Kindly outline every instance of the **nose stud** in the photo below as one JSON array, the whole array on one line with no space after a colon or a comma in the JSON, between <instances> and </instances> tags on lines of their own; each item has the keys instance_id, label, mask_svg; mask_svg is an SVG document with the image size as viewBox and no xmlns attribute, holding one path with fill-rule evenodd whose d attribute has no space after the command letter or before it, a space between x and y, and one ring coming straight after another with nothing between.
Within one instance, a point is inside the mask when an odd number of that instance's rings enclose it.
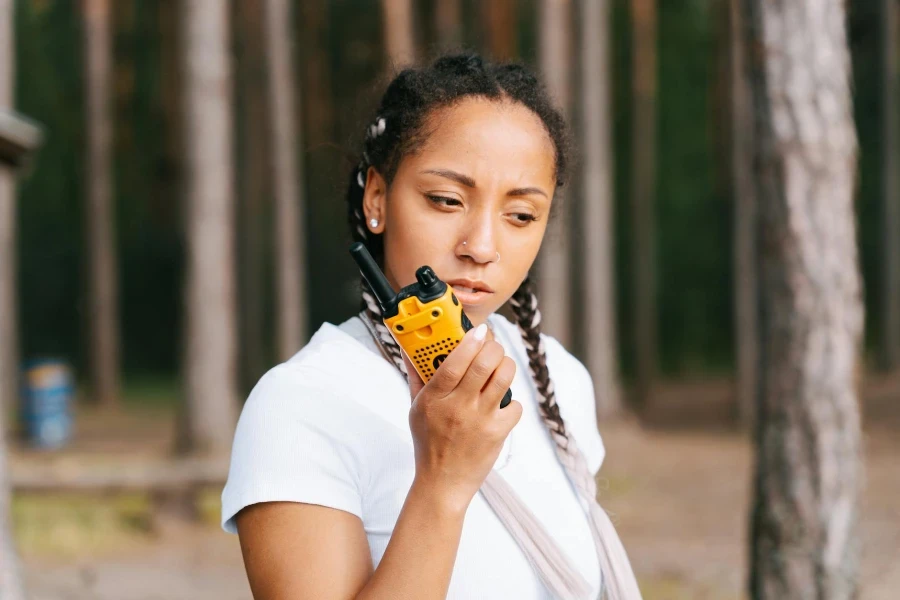
<instances>
[{"instance_id":1,"label":"nose stud","mask_svg":"<svg viewBox=\"0 0 900 600\"><path fill-rule=\"evenodd\" d=\"M494 262L499 262L500 260L500 256L499 252L496 252L496 258ZM467 245L467 240L465 241L463 241L462 245L465 246Z\"/></svg>"}]
</instances>

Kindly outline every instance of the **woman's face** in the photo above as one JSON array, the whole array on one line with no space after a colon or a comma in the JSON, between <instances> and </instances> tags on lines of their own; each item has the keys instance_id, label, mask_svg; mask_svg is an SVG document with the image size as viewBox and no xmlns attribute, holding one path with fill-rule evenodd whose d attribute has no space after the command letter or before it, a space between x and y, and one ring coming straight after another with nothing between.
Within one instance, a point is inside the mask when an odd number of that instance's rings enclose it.
<instances>
[{"instance_id":1,"label":"woman's face","mask_svg":"<svg viewBox=\"0 0 900 600\"><path fill-rule=\"evenodd\" d=\"M389 190L376 170L369 169L364 196L364 208L367 226L374 233L384 233L385 274L396 290L415 282L415 271L426 264L454 289L472 323L479 325L510 298L527 274L538 253L546 227L555 186L555 155L553 143L537 115L517 103L470 98L432 114L426 124L428 140L414 153L402 158ZM378 219L378 226L371 227L371 218Z\"/></svg>"}]
</instances>

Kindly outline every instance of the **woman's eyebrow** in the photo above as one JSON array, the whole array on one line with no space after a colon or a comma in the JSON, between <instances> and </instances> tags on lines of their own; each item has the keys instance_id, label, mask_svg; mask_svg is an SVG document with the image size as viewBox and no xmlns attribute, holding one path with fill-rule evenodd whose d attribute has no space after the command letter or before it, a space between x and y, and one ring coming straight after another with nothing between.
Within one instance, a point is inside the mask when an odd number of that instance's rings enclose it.
<instances>
[{"instance_id":1,"label":"woman's eyebrow","mask_svg":"<svg viewBox=\"0 0 900 600\"><path fill-rule=\"evenodd\" d=\"M511 190L507 192L507 196L523 196L532 194L536 194L541 195L547 198L547 194L542 190L538 188L534 187L529 187L525 188L518 188Z\"/></svg>"},{"instance_id":2,"label":"woman's eyebrow","mask_svg":"<svg viewBox=\"0 0 900 600\"><path fill-rule=\"evenodd\" d=\"M474 179L466 175L447 169L430 169L420 172L423 174L432 174L449 179L473 189L477 187ZM547 198L547 194L539 188L533 187L526 187L524 188L518 188L508 191L506 196L523 196L533 194L541 195Z\"/></svg>"},{"instance_id":3,"label":"woman's eyebrow","mask_svg":"<svg viewBox=\"0 0 900 600\"><path fill-rule=\"evenodd\" d=\"M468 176L451 170L443 169L432 169L428 170L422 171L423 174L432 174L452 180L471 188L475 188L476 184L474 179Z\"/></svg>"}]
</instances>

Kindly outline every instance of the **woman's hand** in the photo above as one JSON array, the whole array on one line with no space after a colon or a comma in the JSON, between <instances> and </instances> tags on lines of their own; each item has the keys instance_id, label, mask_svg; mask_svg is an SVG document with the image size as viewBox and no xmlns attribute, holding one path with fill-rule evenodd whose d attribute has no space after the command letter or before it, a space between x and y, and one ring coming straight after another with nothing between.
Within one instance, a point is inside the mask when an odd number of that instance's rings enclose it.
<instances>
[{"instance_id":1,"label":"woman's hand","mask_svg":"<svg viewBox=\"0 0 900 600\"><path fill-rule=\"evenodd\" d=\"M504 354L502 346L497 342L485 339L487 325L483 324L466 333L463 339L440 366L427 384L423 384L417 372L404 353L412 400L409 421L415 448L416 474L414 484L438 494L452 509L465 510L496 461L505 439L521 417L522 405L514 400L502 410L499 406L515 375L516 363Z\"/></svg>"}]
</instances>

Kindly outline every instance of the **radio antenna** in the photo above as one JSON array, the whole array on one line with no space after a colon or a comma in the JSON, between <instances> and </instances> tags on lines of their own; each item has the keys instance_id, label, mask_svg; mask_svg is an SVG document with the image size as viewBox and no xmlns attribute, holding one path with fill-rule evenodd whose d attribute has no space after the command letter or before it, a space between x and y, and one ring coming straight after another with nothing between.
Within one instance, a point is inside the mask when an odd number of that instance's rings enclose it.
<instances>
[{"instance_id":1,"label":"radio antenna","mask_svg":"<svg viewBox=\"0 0 900 600\"><path fill-rule=\"evenodd\" d=\"M387 307L393 300L395 296L395 292L379 267L363 243L357 242L350 247L350 252L352 256L357 263L362 274L372 290L383 311L385 311Z\"/></svg>"}]
</instances>

